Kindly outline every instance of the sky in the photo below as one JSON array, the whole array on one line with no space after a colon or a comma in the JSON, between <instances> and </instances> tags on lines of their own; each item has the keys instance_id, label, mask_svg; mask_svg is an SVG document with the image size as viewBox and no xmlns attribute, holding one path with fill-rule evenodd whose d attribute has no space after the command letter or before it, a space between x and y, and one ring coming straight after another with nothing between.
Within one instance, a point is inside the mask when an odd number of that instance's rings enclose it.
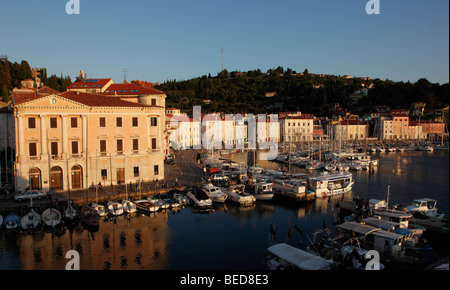
<instances>
[{"instance_id":1,"label":"sky","mask_svg":"<svg viewBox=\"0 0 450 290\"><path fill-rule=\"evenodd\" d=\"M183 0L107 0L79 0L80 14L66 14L66 0L0 0L0 55L7 55L11 62L28 61L31 67L46 67L49 75L68 75L74 80L79 70L83 70L89 78L112 78L116 83L124 80L123 70L126 69L126 79L154 82L164 82L168 80L185 80L210 74L214 76L221 71L223 49L223 68L229 71L245 71L259 69L263 71L280 66L302 72L306 69L311 73L356 76L414 82L421 78L427 78L431 83L449 83L449 0L379 0L380 14L366 14L367 0Z\"/></svg>"}]
</instances>

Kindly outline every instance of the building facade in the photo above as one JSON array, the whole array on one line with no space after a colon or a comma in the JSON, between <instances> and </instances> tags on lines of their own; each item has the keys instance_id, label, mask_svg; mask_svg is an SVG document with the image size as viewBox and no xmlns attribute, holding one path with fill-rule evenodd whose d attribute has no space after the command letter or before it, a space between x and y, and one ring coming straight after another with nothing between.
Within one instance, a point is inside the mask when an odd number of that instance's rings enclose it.
<instances>
[{"instance_id":1,"label":"building facade","mask_svg":"<svg viewBox=\"0 0 450 290\"><path fill-rule=\"evenodd\" d=\"M15 191L22 191L29 186L33 189L49 191L87 188L94 184L114 185L138 181L150 181L156 178L164 178L164 117L165 95L159 96L156 102L160 105L148 105L144 99L137 103L124 101L114 97L75 91L33 97L16 94L14 109L15 137Z\"/></svg>"}]
</instances>

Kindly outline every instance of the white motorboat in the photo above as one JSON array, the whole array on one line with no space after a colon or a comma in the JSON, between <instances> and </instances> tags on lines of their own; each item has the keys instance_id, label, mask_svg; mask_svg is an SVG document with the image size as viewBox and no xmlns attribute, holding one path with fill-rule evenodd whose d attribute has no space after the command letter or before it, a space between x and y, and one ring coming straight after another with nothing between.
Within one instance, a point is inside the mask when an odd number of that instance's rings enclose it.
<instances>
[{"instance_id":1,"label":"white motorboat","mask_svg":"<svg viewBox=\"0 0 450 290\"><path fill-rule=\"evenodd\" d=\"M421 213L428 217L437 218L443 218L445 215L439 212L437 208L437 200L432 199L428 198L420 198L422 199L417 199L413 200L413 202L403 208L413 214L416 213Z\"/></svg>"},{"instance_id":2,"label":"white motorboat","mask_svg":"<svg viewBox=\"0 0 450 290\"><path fill-rule=\"evenodd\" d=\"M150 201L146 199L144 200L139 200L135 201L135 202L137 209L145 213L149 213L158 211L159 210L159 206Z\"/></svg>"},{"instance_id":3,"label":"white motorboat","mask_svg":"<svg viewBox=\"0 0 450 290\"><path fill-rule=\"evenodd\" d=\"M207 183L209 184L203 186L202 188L209 197L213 202L222 203L224 203L228 197L228 195L222 191L220 187L215 186L211 183Z\"/></svg>"},{"instance_id":4,"label":"white motorboat","mask_svg":"<svg viewBox=\"0 0 450 290\"><path fill-rule=\"evenodd\" d=\"M325 166L325 170L331 172L335 171L337 168L337 166L333 164L326 164Z\"/></svg>"},{"instance_id":5,"label":"white motorboat","mask_svg":"<svg viewBox=\"0 0 450 290\"><path fill-rule=\"evenodd\" d=\"M359 162L349 162L348 165L350 170L361 171L362 169L362 167Z\"/></svg>"},{"instance_id":6,"label":"white motorboat","mask_svg":"<svg viewBox=\"0 0 450 290\"><path fill-rule=\"evenodd\" d=\"M124 211L129 214L133 213L137 211L136 204L133 202L129 200L123 200L122 202L122 206Z\"/></svg>"},{"instance_id":7,"label":"white motorboat","mask_svg":"<svg viewBox=\"0 0 450 290\"><path fill-rule=\"evenodd\" d=\"M296 248L284 243L280 243L269 247L267 250L273 258L268 261L267 265L269 270L286 270L290 269L309 270L328 270L333 266L334 262L300 249Z\"/></svg>"},{"instance_id":8,"label":"white motorboat","mask_svg":"<svg viewBox=\"0 0 450 290\"><path fill-rule=\"evenodd\" d=\"M251 194L245 191L245 185L241 184L236 184L238 185L233 185L229 187L226 191L226 192L231 200L235 202L240 204L242 206L249 206L254 204L256 200L256 198Z\"/></svg>"},{"instance_id":9,"label":"white motorboat","mask_svg":"<svg viewBox=\"0 0 450 290\"><path fill-rule=\"evenodd\" d=\"M274 195L273 187L273 183L267 182L256 182L258 183L251 184L247 186L249 193L253 195L254 196L256 200L266 201L268 200L272 200L272 199Z\"/></svg>"},{"instance_id":10,"label":"white motorboat","mask_svg":"<svg viewBox=\"0 0 450 290\"><path fill-rule=\"evenodd\" d=\"M352 174L347 172L342 173L332 174L324 174L320 176L316 177L312 177L307 179L307 189L313 191L316 197L324 197L344 193L349 192L352 188L354 182L352 178Z\"/></svg>"},{"instance_id":11,"label":"white motorboat","mask_svg":"<svg viewBox=\"0 0 450 290\"><path fill-rule=\"evenodd\" d=\"M197 207L195 208L207 209L212 207L212 201L203 189L196 189L191 191L187 192L187 197L189 197L192 206Z\"/></svg>"},{"instance_id":12,"label":"white motorboat","mask_svg":"<svg viewBox=\"0 0 450 290\"><path fill-rule=\"evenodd\" d=\"M417 150L421 151L425 151L432 152L434 150L432 146L426 145L422 145L424 146L419 146L418 145Z\"/></svg>"},{"instance_id":13,"label":"white motorboat","mask_svg":"<svg viewBox=\"0 0 450 290\"><path fill-rule=\"evenodd\" d=\"M96 203L92 204L91 206L97 213L100 217L108 215L107 214L106 209L103 205Z\"/></svg>"},{"instance_id":14,"label":"white motorboat","mask_svg":"<svg viewBox=\"0 0 450 290\"><path fill-rule=\"evenodd\" d=\"M111 202L108 202L107 207L109 213L114 216L118 216L123 214L124 212L123 206L121 203L113 201L109 201Z\"/></svg>"},{"instance_id":15,"label":"white motorboat","mask_svg":"<svg viewBox=\"0 0 450 290\"><path fill-rule=\"evenodd\" d=\"M61 222L61 215L59 211L53 208L48 208L42 214L42 218L43 222L46 226L53 227L51 228L58 226Z\"/></svg>"},{"instance_id":16,"label":"white motorboat","mask_svg":"<svg viewBox=\"0 0 450 290\"><path fill-rule=\"evenodd\" d=\"M154 198L149 197L147 199L156 205L161 209L167 209L171 206L170 203L164 200L159 198L160 197L152 197Z\"/></svg>"},{"instance_id":17,"label":"white motorboat","mask_svg":"<svg viewBox=\"0 0 450 290\"><path fill-rule=\"evenodd\" d=\"M10 213L4 218L3 222L7 230L8 229L16 229L20 225L20 221L21 219L19 215L15 213Z\"/></svg>"},{"instance_id":18,"label":"white motorboat","mask_svg":"<svg viewBox=\"0 0 450 290\"><path fill-rule=\"evenodd\" d=\"M179 202L181 206L184 206L188 204L189 202L189 198L185 195L181 193L176 193L173 195L175 199Z\"/></svg>"},{"instance_id":19,"label":"white motorboat","mask_svg":"<svg viewBox=\"0 0 450 290\"><path fill-rule=\"evenodd\" d=\"M41 216L36 212L32 209L29 212L21 218L20 222L21 226L24 230L33 230L37 229L40 225L41 221Z\"/></svg>"}]
</instances>

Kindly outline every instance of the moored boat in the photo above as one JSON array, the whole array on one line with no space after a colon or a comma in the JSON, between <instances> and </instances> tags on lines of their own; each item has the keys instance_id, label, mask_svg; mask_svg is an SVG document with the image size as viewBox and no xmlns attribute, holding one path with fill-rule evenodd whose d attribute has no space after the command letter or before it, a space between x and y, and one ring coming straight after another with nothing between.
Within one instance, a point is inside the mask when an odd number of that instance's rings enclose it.
<instances>
[{"instance_id":1,"label":"moored boat","mask_svg":"<svg viewBox=\"0 0 450 290\"><path fill-rule=\"evenodd\" d=\"M146 199L142 200L139 200L135 201L136 207L139 211L146 213L150 213L155 212L159 210L159 206L150 201Z\"/></svg>"},{"instance_id":2,"label":"moored boat","mask_svg":"<svg viewBox=\"0 0 450 290\"><path fill-rule=\"evenodd\" d=\"M61 213L57 210L53 208L47 208L42 214L42 220L45 225L53 228L54 227L58 226L61 222Z\"/></svg>"},{"instance_id":3,"label":"moored boat","mask_svg":"<svg viewBox=\"0 0 450 290\"><path fill-rule=\"evenodd\" d=\"M80 218L82 223L87 226L92 227L96 227L99 225L99 221L100 217L95 209L91 207L86 204L83 204L80 210Z\"/></svg>"},{"instance_id":4,"label":"moored boat","mask_svg":"<svg viewBox=\"0 0 450 290\"><path fill-rule=\"evenodd\" d=\"M90 206L97 212L97 214L101 217L106 216L107 214L107 212L105 206L101 204L95 203Z\"/></svg>"},{"instance_id":5,"label":"moored boat","mask_svg":"<svg viewBox=\"0 0 450 290\"><path fill-rule=\"evenodd\" d=\"M137 211L136 204L133 202L129 200L123 200L122 203L122 207L125 212L129 214L133 213Z\"/></svg>"},{"instance_id":6,"label":"moored boat","mask_svg":"<svg viewBox=\"0 0 450 290\"><path fill-rule=\"evenodd\" d=\"M30 231L37 229L40 225L41 221L41 217L32 207L29 212L21 218L20 223L21 227L25 230L32 230Z\"/></svg>"},{"instance_id":7,"label":"moored boat","mask_svg":"<svg viewBox=\"0 0 450 290\"><path fill-rule=\"evenodd\" d=\"M247 185L248 190L250 194L252 194L255 198L257 200L263 201L267 201L272 200L272 199L274 195L273 187L273 183L269 182L258 182L251 184Z\"/></svg>"},{"instance_id":8,"label":"moored boat","mask_svg":"<svg viewBox=\"0 0 450 290\"><path fill-rule=\"evenodd\" d=\"M124 212L123 206L121 203L113 201L109 201L111 202L108 202L107 207L109 213L114 216L118 216L123 214Z\"/></svg>"},{"instance_id":9,"label":"moored boat","mask_svg":"<svg viewBox=\"0 0 450 290\"><path fill-rule=\"evenodd\" d=\"M325 259L317 255L312 254L308 252L294 247L284 243L280 243L269 247L267 250L273 258L268 261L267 264L268 269L273 270L286 270L290 269L303 270L330 270L334 263L334 261Z\"/></svg>"},{"instance_id":10,"label":"moored boat","mask_svg":"<svg viewBox=\"0 0 450 290\"><path fill-rule=\"evenodd\" d=\"M228 197L228 195L222 191L220 187L216 186L215 186L211 183L205 184L202 188L209 197L213 202L222 203L224 203Z\"/></svg>"},{"instance_id":11,"label":"moored boat","mask_svg":"<svg viewBox=\"0 0 450 290\"><path fill-rule=\"evenodd\" d=\"M212 201L203 189L195 189L187 193L187 197L189 197L192 206L193 206L197 208L204 209L208 209L212 207Z\"/></svg>"},{"instance_id":12,"label":"moored boat","mask_svg":"<svg viewBox=\"0 0 450 290\"><path fill-rule=\"evenodd\" d=\"M332 174L326 174L316 177L312 177L307 179L307 188L312 191L313 191L316 197L324 197L344 193L349 192L352 188L354 182L352 178L352 174L347 172L342 173Z\"/></svg>"},{"instance_id":13,"label":"moored boat","mask_svg":"<svg viewBox=\"0 0 450 290\"><path fill-rule=\"evenodd\" d=\"M241 184L236 184L238 185L233 185L229 187L226 191L228 195L230 200L237 203L242 206L250 206L254 204L256 200L256 198L251 194L245 191L245 185Z\"/></svg>"},{"instance_id":14,"label":"moored boat","mask_svg":"<svg viewBox=\"0 0 450 290\"><path fill-rule=\"evenodd\" d=\"M8 229L16 229L20 225L20 221L21 219L19 215L15 213L10 213L5 217L3 222L7 230Z\"/></svg>"}]
</instances>

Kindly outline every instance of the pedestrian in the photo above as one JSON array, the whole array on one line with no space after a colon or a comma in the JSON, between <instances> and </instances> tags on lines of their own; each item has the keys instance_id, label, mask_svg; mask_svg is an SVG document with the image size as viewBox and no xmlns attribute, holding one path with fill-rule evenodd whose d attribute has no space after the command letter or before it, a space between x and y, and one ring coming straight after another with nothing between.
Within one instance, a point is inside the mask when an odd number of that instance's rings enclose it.
<instances>
[{"instance_id":1,"label":"pedestrian","mask_svg":"<svg viewBox=\"0 0 450 290\"><path fill-rule=\"evenodd\" d=\"M178 184L178 179L176 176L175 181L175 185L177 188Z\"/></svg>"},{"instance_id":2,"label":"pedestrian","mask_svg":"<svg viewBox=\"0 0 450 290\"><path fill-rule=\"evenodd\" d=\"M133 185L131 180L130 182L130 191L133 191L133 186L131 185Z\"/></svg>"}]
</instances>

